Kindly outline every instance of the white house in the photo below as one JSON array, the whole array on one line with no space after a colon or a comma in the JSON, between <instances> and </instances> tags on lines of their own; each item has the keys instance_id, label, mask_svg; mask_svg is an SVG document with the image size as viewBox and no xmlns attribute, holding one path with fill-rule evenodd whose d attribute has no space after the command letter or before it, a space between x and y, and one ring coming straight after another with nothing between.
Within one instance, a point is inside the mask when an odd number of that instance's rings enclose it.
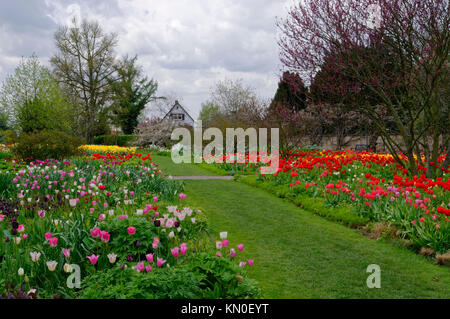
<instances>
[{"instance_id":1,"label":"white house","mask_svg":"<svg viewBox=\"0 0 450 319\"><path fill-rule=\"evenodd\" d=\"M177 125L184 126L189 126L193 127L194 125L194 120L188 113L179 103L177 100L174 105L170 110L164 117L163 120L170 119L176 123Z\"/></svg>"}]
</instances>

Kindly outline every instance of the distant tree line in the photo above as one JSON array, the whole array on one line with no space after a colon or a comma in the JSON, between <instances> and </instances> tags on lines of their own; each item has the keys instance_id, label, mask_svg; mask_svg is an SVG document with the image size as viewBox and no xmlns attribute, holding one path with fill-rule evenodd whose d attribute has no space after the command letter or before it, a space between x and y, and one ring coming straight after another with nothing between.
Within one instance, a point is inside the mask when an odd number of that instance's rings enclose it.
<instances>
[{"instance_id":1,"label":"distant tree line","mask_svg":"<svg viewBox=\"0 0 450 319\"><path fill-rule=\"evenodd\" d=\"M92 143L95 136L109 134L112 126L120 128L126 134L132 134L138 124L138 118L148 103L161 98L156 95L158 83L144 75L142 68L137 61L137 56L117 57L115 51L119 39L115 33L105 33L97 22L84 20L80 22L73 18L72 26L60 26L54 36L57 50L50 60L50 68L44 66L36 55L22 59L13 74L7 76L0 88L0 130L9 130L12 135L20 135L38 133L44 131L54 131L82 138L86 143Z\"/></svg>"}]
</instances>

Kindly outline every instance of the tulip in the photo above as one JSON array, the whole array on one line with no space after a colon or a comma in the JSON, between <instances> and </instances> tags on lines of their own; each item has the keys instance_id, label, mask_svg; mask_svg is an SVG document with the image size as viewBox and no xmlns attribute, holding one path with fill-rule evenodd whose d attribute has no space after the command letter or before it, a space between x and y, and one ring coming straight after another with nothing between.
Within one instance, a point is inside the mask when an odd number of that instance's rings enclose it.
<instances>
[{"instance_id":1,"label":"tulip","mask_svg":"<svg viewBox=\"0 0 450 319\"><path fill-rule=\"evenodd\" d=\"M135 227L131 227L131 226L127 228L128 234L131 235L135 234L136 230L136 229Z\"/></svg>"},{"instance_id":2,"label":"tulip","mask_svg":"<svg viewBox=\"0 0 450 319\"><path fill-rule=\"evenodd\" d=\"M31 256L33 262L37 262L39 259L41 255L41 253L37 252L30 252L30 256Z\"/></svg>"},{"instance_id":3,"label":"tulip","mask_svg":"<svg viewBox=\"0 0 450 319\"><path fill-rule=\"evenodd\" d=\"M216 249L221 249L222 247L222 242L221 241L217 241L216 244Z\"/></svg>"},{"instance_id":4,"label":"tulip","mask_svg":"<svg viewBox=\"0 0 450 319\"><path fill-rule=\"evenodd\" d=\"M63 249L63 253L66 258L69 258L70 256L70 249Z\"/></svg>"},{"instance_id":5,"label":"tulip","mask_svg":"<svg viewBox=\"0 0 450 319\"><path fill-rule=\"evenodd\" d=\"M48 261L47 263L46 261L47 268L48 266L49 271L52 271L52 273L55 269L58 263L59 262L53 261Z\"/></svg>"},{"instance_id":6,"label":"tulip","mask_svg":"<svg viewBox=\"0 0 450 319\"><path fill-rule=\"evenodd\" d=\"M247 261L249 266L253 266L254 262L254 260L252 259L248 259Z\"/></svg>"},{"instance_id":7,"label":"tulip","mask_svg":"<svg viewBox=\"0 0 450 319\"><path fill-rule=\"evenodd\" d=\"M226 239L225 238L222 242L222 246L225 247L227 247L229 245L229 241Z\"/></svg>"},{"instance_id":8,"label":"tulip","mask_svg":"<svg viewBox=\"0 0 450 319\"><path fill-rule=\"evenodd\" d=\"M244 245L242 244L238 244L240 245L237 245L238 250L241 251L244 249Z\"/></svg>"},{"instance_id":9,"label":"tulip","mask_svg":"<svg viewBox=\"0 0 450 319\"><path fill-rule=\"evenodd\" d=\"M165 260L161 258L157 258L157 266L160 267L166 262Z\"/></svg>"},{"instance_id":10,"label":"tulip","mask_svg":"<svg viewBox=\"0 0 450 319\"><path fill-rule=\"evenodd\" d=\"M69 203L71 207L75 207L77 203L77 199L69 199Z\"/></svg>"},{"instance_id":11,"label":"tulip","mask_svg":"<svg viewBox=\"0 0 450 319\"><path fill-rule=\"evenodd\" d=\"M51 247L55 247L57 246L58 238L56 237L51 237L53 238L49 238L48 241Z\"/></svg>"},{"instance_id":12,"label":"tulip","mask_svg":"<svg viewBox=\"0 0 450 319\"><path fill-rule=\"evenodd\" d=\"M45 239L47 239L47 240L51 238L52 237L52 233L48 232L49 233L45 233L44 237L45 235Z\"/></svg>"},{"instance_id":13,"label":"tulip","mask_svg":"<svg viewBox=\"0 0 450 319\"><path fill-rule=\"evenodd\" d=\"M231 250L230 248L230 254L229 254L231 258L233 258L237 256L237 255L236 251L232 248Z\"/></svg>"},{"instance_id":14,"label":"tulip","mask_svg":"<svg viewBox=\"0 0 450 319\"><path fill-rule=\"evenodd\" d=\"M72 267L69 265L71 264L65 263L63 268L66 273L70 273L72 271Z\"/></svg>"},{"instance_id":15,"label":"tulip","mask_svg":"<svg viewBox=\"0 0 450 319\"><path fill-rule=\"evenodd\" d=\"M220 235L221 240L222 239L226 239L227 237L227 232L221 232Z\"/></svg>"},{"instance_id":16,"label":"tulip","mask_svg":"<svg viewBox=\"0 0 450 319\"><path fill-rule=\"evenodd\" d=\"M144 262L141 262L136 265L136 270L139 272L143 271L145 269Z\"/></svg>"},{"instance_id":17,"label":"tulip","mask_svg":"<svg viewBox=\"0 0 450 319\"><path fill-rule=\"evenodd\" d=\"M110 234L109 233L105 231L101 231L100 233L100 237L102 241L106 243L109 242L110 238Z\"/></svg>"},{"instance_id":18,"label":"tulip","mask_svg":"<svg viewBox=\"0 0 450 319\"><path fill-rule=\"evenodd\" d=\"M180 192L179 197L181 200L185 200L186 196L186 194L182 193L181 194Z\"/></svg>"},{"instance_id":19,"label":"tulip","mask_svg":"<svg viewBox=\"0 0 450 319\"><path fill-rule=\"evenodd\" d=\"M101 230L98 228L94 228L96 229L90 230L91 235L95 238L99 237L100 235Z\"/></svg>"},{"instance_id":20,"label":"tulip","mask_svg":"<svg viewBox=\"0 0 450 319\"><path fill-rule=\"evenodd\" d=\"M171 250L172 255L176 258L178 258L179 254L179 248L177 247L172 249Z\"/></svg>"},{"instance_id":21,"label":"tulip","mask_svg":"<svg viewBox=\"0 0 450 319\"><path fill-rule=\"evenodd\" d=\"M152 270L152 269L151 265L149 265L145 267L146 272L151 272Z\"/></svg>"},{"instance_id":22,"label":"tulip","mask_svg":"<svg viewBox=\"0 0 450 319\"><path fill-rule=\"evenodd\" d=\"M92 254L92 255L87 257L93 266L94 265L97 263L99 256L100 255L96 255Z\"/></svg>"},{"instance_id":23,"label":"tulip","mask_svg":"<svg viewBox=\"0 0 450 319\"><path fill-rule=\"evenodd\" d=\"M155 254L148 254L144 256L146 257L146 258L149 263L152 263L154 258L153 259L154 255Z\"/></svg>"},{"instance_id":24,"label":"tulip","mask_svg":"<svg viewBox=\"0 0 450 319\"><path fill-rule=\"evenodd\" d=\"M111 253L107 255L108 259L111 264L115 263L117 256L116 254L112 253Z\"/></svg>"},{"instance_id":25,"label":"tulip","mask_svg":"<svg viewBox=\"0 0 450 319\"><path fill-rule=\"evenodd\" d=\"M153 241L152 248L156 250L157 249L159 242L159 240L156 236Z\"/></svg>"},{"instance_id":26,"label":"tulip","mask_svg":"<svg viewBox=\"0 0 450 319\"><path fill-rule=\"evenodd\" d=\"M184 243L180 245L180 251L183 256L186 254L188 247L187 249L187 245L188 244Z\"/></svg>"},{"instance_id":27,"label":"tulip","mask_svg":"<svg viewBox=\"0 0 450 319\"><path fill-rule=\"evenodd\" d=\"M24 274L24 269L23 268L19 268L18 270L18 274L19 276L23 276Z\"/></svg>"}]
</instances>

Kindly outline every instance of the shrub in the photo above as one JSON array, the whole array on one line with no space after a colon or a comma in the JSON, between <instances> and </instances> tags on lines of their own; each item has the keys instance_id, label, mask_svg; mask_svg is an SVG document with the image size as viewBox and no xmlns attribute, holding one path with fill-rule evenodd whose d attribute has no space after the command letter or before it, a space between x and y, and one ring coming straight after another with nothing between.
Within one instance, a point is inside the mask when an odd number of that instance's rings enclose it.
<instances>
[{"instance_id":1,"label":"shrub","mask_svg":"<svg viewBox=\"0 0 450 319\"><path fill-rule=\"evenodd\" d=\"M82 144L84 140L60 131L54 131L44 130L39 132L27 133L23 133L19 135L18 140L13 149L16 156L25 159L38 159L43 160L49 158L58 159L62 159L78 154L78 147Z\"/></svg>"},{"instance_id":2,"label":"shrub","mask_svg":"<svg viewBox=\"0 0 450 319\"><path fill-rule=\"evenodd\" d=\"M13 196L14 188L15 184L13 182L13 178L10 174L6 173L2 173L0 170L0 198L8 198Z\"/></svg>"},{"instance_id":3,"label":"shrub","mask_svg":"<svg viewBox=\"0 0 450 319\"><path fill-rule=\"evenodd\" d=\"M94 138L94 144L106 145L110 145L127 146L133 142L136 138L136 136L134 135L101 135Z\"/></svg>"},{"instance_id":4,"label":"shrub","mask_svg":"<svg viewBox=\"0 0 450 319\"><path fill-rule=\"evenodd\" d=\"M228 259L211 256L205 253L193 254L189 263L177 265L176 267L169 267L155 268L149 273L139 273L129 267L123 270L118 265L110 270L99 272L83 280L82 298L90 298L103 299L107 298L158 299L168 298L172 299L225 298L256 298L260 296L260 292L253 281L241 276L242 270Z\"/></svg>"},{"instance_id":5,"label":"shrub","mask_svg":"<svg viewBox=\"0 0 450 319\"><path fill-rule=\"evenodd\" d=\"M157 119L153 119L146 121L142 122L136 127L135 134L137 135L137 139L133 144L140 147L160 147L169 148L174 143L171 139L171 135L174 128L174 124L170 121L164 121Z\"/></svg>"}]
</instances>

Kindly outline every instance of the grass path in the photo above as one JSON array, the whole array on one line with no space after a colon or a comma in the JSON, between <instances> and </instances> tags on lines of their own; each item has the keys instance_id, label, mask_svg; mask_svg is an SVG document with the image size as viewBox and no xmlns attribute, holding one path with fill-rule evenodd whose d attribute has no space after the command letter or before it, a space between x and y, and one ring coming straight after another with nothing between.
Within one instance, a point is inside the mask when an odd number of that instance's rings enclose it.
<instances>
[{"instance_id":1,"label":"grass path","mask_svg":"<svg viewBox=\"0 0 450 319\"><path fill-rule=\"evenodd\" d=\"M187 204L202 208L209 220L211 233L217 237L220 231L228 231L231 244L245 243L246 256L255 259L255 266L249 270L249 276L258 281L265 298L450 298L450 269L434 265L423 257L407 250L384 243L367 239L353 230L326 220L301 209L262 190L232 181L212 180L187 180L185 184L188 197ZM169 173L181 175L210 175L210 173L192 165L178 166L172 163L170 157L155 157L154 161ZM381 268L381 289L367 289L366 282L368 275L365 270L369 264L378 264Z\"/></svg>"}]
</instances>

